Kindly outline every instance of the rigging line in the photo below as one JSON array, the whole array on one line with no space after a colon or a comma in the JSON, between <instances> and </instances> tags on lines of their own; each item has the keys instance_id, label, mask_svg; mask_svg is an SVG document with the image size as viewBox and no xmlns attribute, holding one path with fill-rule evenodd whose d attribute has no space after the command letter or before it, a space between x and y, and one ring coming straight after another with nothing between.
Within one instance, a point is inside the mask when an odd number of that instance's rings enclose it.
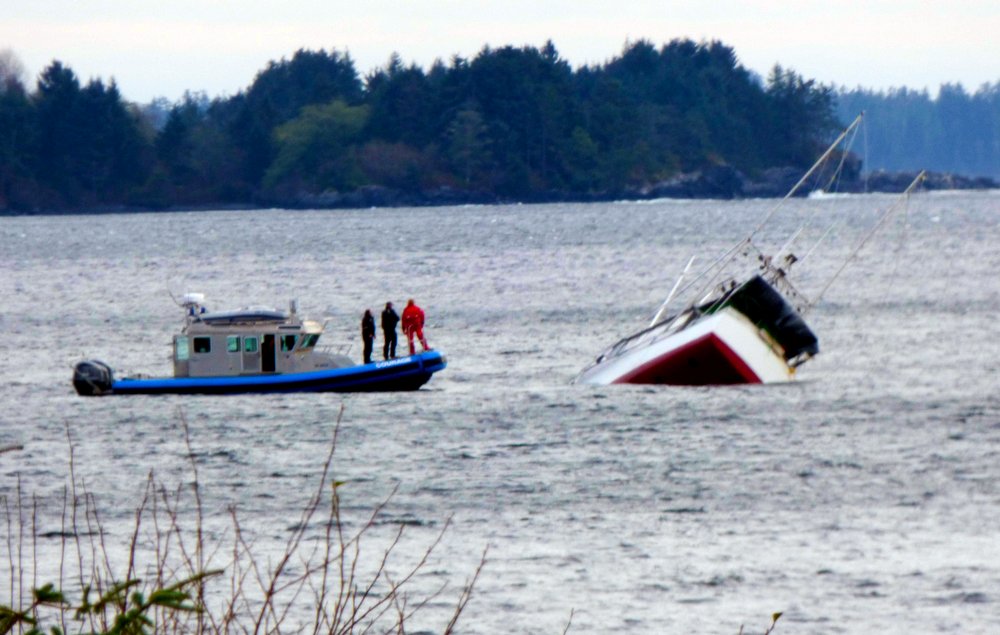
<instances>
[{"instance_id":1,"label":"rigging line","mask_svg":"<svg viewBox=\"0 0 1000 635\"><path fill-rule=\"evenodd\" d=\"M843 168L846 162L849 152L855 141L858 133L858 128L866 128L866 126L861 126L855 128L849 140L846 142L844 150L841 155L840 160L829 181L825 187L825 190L830 190L836 180L838 184L837 188L839 189L839 183L843 173Z\"/></svg>"},{"instance_id":2,"label":"rigging line","mask_svg":"<svg viewBox=\"0 0 1000 635\"><path fill-rule=\"evenodd\" d=\"M794 195L802 185L826 160L839 145L847 135L859 125L863 118L864 114L862 111L855 119L835 140L812 166L754 229L746 239L751 240L770 220L786 201Z\"/></svg>"},{"instance_id":3,"label":"rigging line","mask_svg":"<svg viewBox=\"0 0 1000 635\"><path fill-rule=\"evenodd\" d=\"M827 159L830 155L850 133L857 128L864 118L863 110L838 136L825 151L782 199L780 199L765 217L751 232L747 237L734 245L681 289L680 293L685 294L698 282L718 267L717 271L710 276L708 281L697 296L701 296L708 291L715 282L717 277L725 267L734 259L737 252L745 246L753 246L752 239L773 217L786 201L794 195L799 189Z\"/></svg>"},{"instance_id":4,"label":"rigging line","mask_svg":"<svg viewBox=\"0 0 1000 635\"><path fill-rule=\"evenodd\" d=\"M854 146L859 130L861 131L864 157L862 165L862 170L867 164L867 154L868 150L867 137L867 125L863 120L861 125L855 128L850 138L845 145L845 150L842 154L838 165L826 187L828 190L832 185L835 179L837 182L842 175L844 166L849 153L849 149ZM805 255L799 258L797 262L802 262L810 257L833 230L837 226L843 223L841 221L835 221L831 224L808 250ZM863 190L867 193L867 173L863 178L864 185ZM785 246L790 247L791 242L796 238L794 236ZM805 229L808 224L806 224L795 235ZM777 255L780 255L780 250Z\"/></svg>"},{"instance_id":5,"label":"rigging line","mask_svg":"<svg viewBox=\"0 0 1000 635\"><path fill-rule=\"evenodd\" d=\"M869 189L869 178L871 171L869 167L869 150L867 129L867 125L862 127L862 136L864 152L864 157L862 166L863 174L864 193L868 193Z\"/></svg>"},{"instance_id":6,"label":"rigging line","mask_svg":"<svg viewBox=\"0 0 1000 635\"><path fill-rule=\"evenodd\" d=\"M777 251L774 255L774 260L779 260L781 255L787 250L788 250L790 254L790 249L792 245L808 225L808 222L799 227Z\"/></svg>"},{"instance_id":7,"label":"rigging line","mask_svg":"<svg viewBox=\"0 0 1000 635\"><path fill-rule=\"evenodd\" d=\"M807 252L806 254L799 259L799 262L803 261L809 258L818 247L823 240L828 236L837 225L841 224L841 221L834 221L826 230Z\"/></svg>"},{"instance_id":8,"label":"rigging line","mask_svg":"<svg viewBox=\"0 0 1000 635\"><path fill-rule=\"evenodd\" d=\"M834 182L839 182L842 175L844 166L857 137L859 129L866 127L862 118L864 114L863 111L854 122L858 124L857 119L862 119L859 126L853 124L845 130L845 134L850 131L850 135L843 144L843 149L840 156L840 159L829 180L821 191L830 191ZM773 256L773 260L778 261L786 251L790 254L792 247L799 236L808 228L812 225L812 221L813 215L809 215L806 220L798 229Z\"/></svg>"},{"instance_id":9,"label":"rigging line","mask_svg":"<svg viewBox=\"0 0 1000 635\"><path fill-rule=\"evenodd\" d=\"M680 289L680 294L686 294L696 283L718 267L720 272L725 265L732 260L733 255L743 247L751 244L748 239L743 239L731 247ZM708 283L703 288L702 293L698 294L700 296L709 287L713 284L718 273L713 273Z\"/></svg>"},{"instance_id":10,"label":"rigging line","mask_svg":"<svg viewBox=\"0 0 1000 635\"><path fill-rule=\"evenodd\" d=\"M816 297L805 309L810 309L818 303L832 284L836 280L846 267L858 254L870 239L887 221L900 206L908 203L911 194L924 179L927 171L921 171L913 181L899 197L883 214L873 227L863 238L821 290Z\"/></svg>"},{"instance_id":11,"label":"rigging line","mask_svg":"<svg viewBox=\"0 0 1000 635\"><path fill-rule=\"evenodd\" d=\"M887 278L886 285L887 290L883 296L888 296L888 290L894 287L893 283L897 276L902 255L903 248L907 241L907 230L909 226L909 207L905 206L903 210L899 235L893 255L892 270Z\"/></svg>"}]
</instances>

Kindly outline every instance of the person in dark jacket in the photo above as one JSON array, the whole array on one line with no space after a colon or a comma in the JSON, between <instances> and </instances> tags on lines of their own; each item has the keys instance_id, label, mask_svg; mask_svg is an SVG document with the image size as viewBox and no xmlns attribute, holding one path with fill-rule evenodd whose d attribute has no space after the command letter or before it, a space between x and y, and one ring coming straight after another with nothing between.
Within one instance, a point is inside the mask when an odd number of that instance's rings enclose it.
<instances>
[{"instance_id":1,"label":"person in dark jacket","mask_svg":"<svg viewBox=\"0 0 1000 635\"><path fill-rule=\"evenodd\" d=\"M361 332L364 348L364 364L371 363L371 359L375 334L375 324L373 315L370 309L366 309L361 324Z\"/></svg>"},{"instance_id":2,"label":"person in dark jacket","mask_svg":"<svg viewBox=\"0 0 1000 635\"><path fill-rule=\"evenodd\" d=\"M384 359L388 360L396 357L396 352L397 338L396 327L400 319L398 315L394 310L391 302L387 302L381 316L381 325L384 337L384 344L383 351Z\"/></svg>"}]
</instances>

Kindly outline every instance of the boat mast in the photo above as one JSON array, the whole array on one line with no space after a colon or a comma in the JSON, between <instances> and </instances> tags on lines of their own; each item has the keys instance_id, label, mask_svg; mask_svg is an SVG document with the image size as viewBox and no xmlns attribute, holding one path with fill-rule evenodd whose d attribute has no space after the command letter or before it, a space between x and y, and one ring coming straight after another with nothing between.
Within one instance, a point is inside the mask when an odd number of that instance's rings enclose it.
<instances>
[{"instance_id":1,"label":"boat mast","mask_svg":"<svg viewBox=\"0 0 1000 635\"><path fill-rule=\"evenodd\" d=\"M764 254L753 244L752 239L770 220L787 200L792 197L807 180L822 166L829 157L851 132L858 128L864 117L863 110L837 137L819 158L788 192L783 198L779 200L760 223L752 230L748 236L734 245L699 274L682 289L680 293L685 293L691 289L693 285L706 276L710 277L697 297L701 297L715 284L716 278L726 266L733 261L740 250L749 247L753 248L760 255Z\"/></svg>"},{"instance_id":2,"label":"boat mast","mask_svg":"<svg viewBox=\"0 0 1000 635\"><path fill-rule=\"evenodd\" d=\"M832 153L840 144L861 122L864 116L864 112L861 112L849 126L843 130L836 139L810 168L788 192L774 207L762 221L757 225L744 242L750 242L755 234L761 230L770 220L785 202L795 194L799 189L828 158Z\"/></svg>"}]
</instances>

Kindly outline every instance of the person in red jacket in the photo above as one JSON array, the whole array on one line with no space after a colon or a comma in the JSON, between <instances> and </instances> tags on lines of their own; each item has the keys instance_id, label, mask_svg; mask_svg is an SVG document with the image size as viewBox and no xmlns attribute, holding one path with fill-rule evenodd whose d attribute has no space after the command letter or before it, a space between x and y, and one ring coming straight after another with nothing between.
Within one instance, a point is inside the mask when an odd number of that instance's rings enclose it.
<instances>
[{"instance_id":1,"label":"person in red jacket","mask_svg":"<svg viewBox=\"0 0 1000 635\"><path fill-rule=\"evenodd\" d=\"M409 346L409 350L411 355L415 354L414 335L420 340L424 351L430 350L426 340L422 331L425 319L423 310L415 304L412 298L408 300L407 305L403 311L401 318L403 332L406 334Z\"/></svg>"}]
</instances>

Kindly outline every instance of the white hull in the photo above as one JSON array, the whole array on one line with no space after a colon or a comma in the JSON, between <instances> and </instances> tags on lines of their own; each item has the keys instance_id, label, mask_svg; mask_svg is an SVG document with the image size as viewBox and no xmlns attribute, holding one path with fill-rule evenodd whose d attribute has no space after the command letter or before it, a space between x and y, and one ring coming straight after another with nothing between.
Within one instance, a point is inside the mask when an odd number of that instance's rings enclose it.
<instances>
[{"instance_id":1,"label":"white hull","mask_svg":"<svg viewBox=\"0 0 1000 635\"><path fill-rule=\"evenodd\" d=\"M794 369L786 362L782 347L741 313L729 306L713 314L701 316L689 324L675 329L667 327L653 329L628 343L619 350L612 349L579 375L576 382L602 385L618 383L698 385L787 382L794 378Z\"/></svg>"}]
</instances>

